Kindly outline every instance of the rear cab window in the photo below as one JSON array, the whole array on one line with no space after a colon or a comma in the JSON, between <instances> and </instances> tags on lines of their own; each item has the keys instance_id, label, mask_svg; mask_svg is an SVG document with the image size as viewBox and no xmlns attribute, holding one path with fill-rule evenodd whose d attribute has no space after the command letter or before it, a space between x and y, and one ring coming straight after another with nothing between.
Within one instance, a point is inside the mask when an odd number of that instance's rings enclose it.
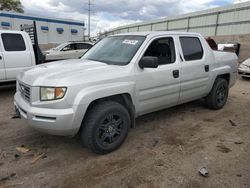
<instances>
[{"instance_id":1,"label":"rear cab window","mask_svg":"<svg viewBox=\"0 0 250 188\"><path fill-rule=\"evenodd\" d=\"M1 36L3 43L3 44L5 51L10 51L8 52L15 51L24 51L26 50L26 46L22 35L21 34L11 33L2 33Z\"/></svg>"},{"instance_id":2,"label":"rear cab window","mask_svg":"<svg viewBox=\"0 0 250 188\"><path fill-rule=\"evenodd\" d=\"M190 61L201 60L203 58L204 52L200 39L197 37L192 37L186 36L184 37L180 37L180 41L184 57L185 61Z\"/></svg>"}]
</instances>

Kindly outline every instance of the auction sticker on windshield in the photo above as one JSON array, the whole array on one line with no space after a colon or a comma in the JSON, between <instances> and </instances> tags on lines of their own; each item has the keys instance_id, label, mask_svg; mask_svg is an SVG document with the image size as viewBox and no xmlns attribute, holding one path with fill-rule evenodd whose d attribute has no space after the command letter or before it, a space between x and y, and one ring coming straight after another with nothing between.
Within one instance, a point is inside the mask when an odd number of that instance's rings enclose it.
<instances>
[{"instance_id":1,"label":"auction sticker on windshield","mask_svg":"<svg viewBox=\"0 0 250 188\"><path fill-rule=\"evenodd\" d=\"M138 43L138 40L124 40L122 43L124 44L135 45Z\"/></svg>"}]
</instances>

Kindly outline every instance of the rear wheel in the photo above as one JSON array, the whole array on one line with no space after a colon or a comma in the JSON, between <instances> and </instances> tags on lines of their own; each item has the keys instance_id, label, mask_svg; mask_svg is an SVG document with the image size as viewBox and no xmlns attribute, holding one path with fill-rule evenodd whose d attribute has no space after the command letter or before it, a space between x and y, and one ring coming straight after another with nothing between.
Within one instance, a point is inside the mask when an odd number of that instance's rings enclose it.
<instances>
[{"instance_id":1,"label":"rear wheel","mask_svg":"<svg viewBox=\"0 0 250 188\"><path fill-rule=\"evenodd\" d=\"M212 89L210 93L206 98L206 101L207 105L209 108L217 110L223 108L227 101L229 89L227 80L226 80L222 78L217 78Z\"/></svg>"},{"instance_id":2,"label":"rear wheel","mask_svg":"<svg viewBox=\"0 0 250 188\"><path fill-rule=\"evenodd\" d=\"M123 143L127 136L129 130L130 124L130 117L128 112L126 108L120 104L116 102L110 101L107 101L94 105L87 114L83 124L81 135L82 140L85 146L86 146L94 152L100 154L105 154L113 151L117 149Z\"/></svg>"}]
</instances>

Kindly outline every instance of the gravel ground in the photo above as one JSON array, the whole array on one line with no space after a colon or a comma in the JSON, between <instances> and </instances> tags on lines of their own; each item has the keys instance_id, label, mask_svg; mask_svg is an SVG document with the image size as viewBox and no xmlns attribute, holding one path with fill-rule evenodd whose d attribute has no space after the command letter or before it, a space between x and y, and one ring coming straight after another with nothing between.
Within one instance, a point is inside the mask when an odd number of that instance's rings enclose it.
<instances>
[{"instance_id":1,"label":"gravel ground","mask_svg":"<svg viewBox=\"0 0 250 188\"><path fill-rule=\"evenodd\" d=\"M0 188L5 187L66 187L144 187L209 187L232 188L250 187L250 116L249 112L250 106L250 80L244 80L240 79L231 90L228 102L224 109L217 111L210 110L205 107L202 101L197 101L154 113L146 115L137 119L136 128L131 130L127 139L120 149L110 154L101 156L92 153L81 146L79 137L71 138L57 137L43 134L29 128L25 123L18 119L10 119L13 112L13 102L14 88L0 89ZM209 172L209 177L202 177L198 172L201 167L206 167ZM23 153L15 149L21 146L29 148L29 152Z\"/></svg>"}]
</instances>

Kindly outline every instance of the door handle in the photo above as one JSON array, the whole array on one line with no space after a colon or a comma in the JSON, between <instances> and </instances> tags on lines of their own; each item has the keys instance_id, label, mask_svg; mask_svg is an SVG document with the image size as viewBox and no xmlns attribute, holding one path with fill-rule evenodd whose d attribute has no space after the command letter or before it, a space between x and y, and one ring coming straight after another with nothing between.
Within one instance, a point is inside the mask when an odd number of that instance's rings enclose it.
<instances>
[{"instance_id":1,"label":"door handle","mask_svg":"<svg viewBox=\"0 0 250 188\"><path fill-rule=\"evenodd\" d=\"M173 70L173 77L175 78L179 78L179 70Z\"/></svg>"},{"instance_id":2,"label":"door handle","mask_svg":"<svg viewBox=\"0 0 250 188\"><path fill-rule=\"evenodd\" d=\"M205 65L205 72L209 72L209 65Z\"/></svg>"}]
</instances>

